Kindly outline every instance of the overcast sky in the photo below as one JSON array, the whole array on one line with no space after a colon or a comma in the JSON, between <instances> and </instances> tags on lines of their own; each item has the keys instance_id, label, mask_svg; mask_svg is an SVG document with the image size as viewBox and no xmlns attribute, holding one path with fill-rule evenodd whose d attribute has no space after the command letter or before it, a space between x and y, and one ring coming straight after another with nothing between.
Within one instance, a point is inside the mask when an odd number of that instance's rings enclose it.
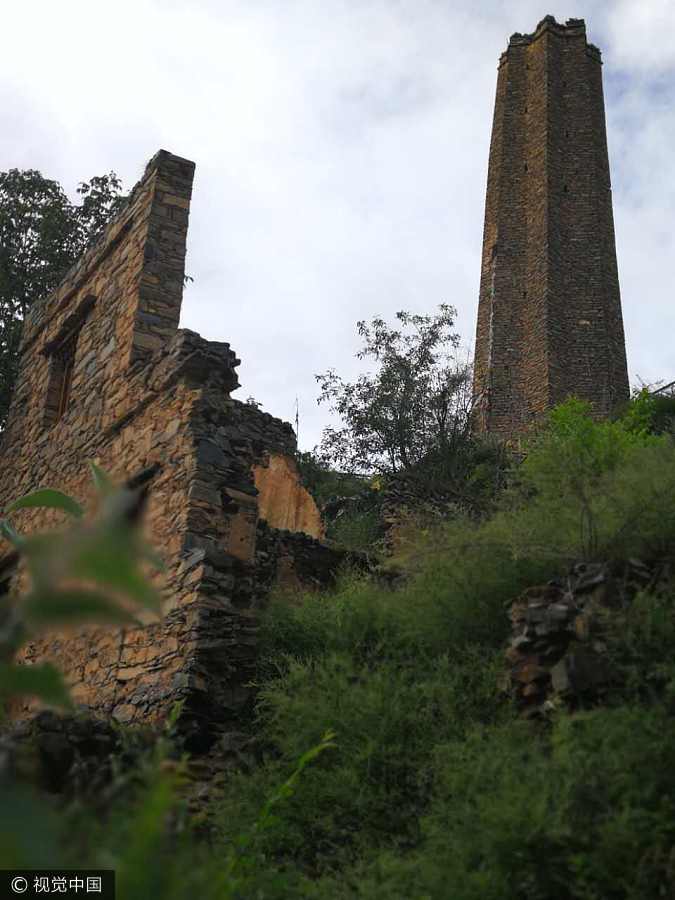
<instances>
[{"instance_id":1,"label":"overcast sky","mask_svg":"<svg viewBox=\"0 0 675 900\"><path fill-rule=\"evenodd\" d=\"M675 303L671 295L675 254L675 2L671 0L596 0L538 3L527 0L189 0L116 0L115 4L79 0L3 2L0 66L0 168L36 168L61 183L73 198L78 181L114 169L129 189L159 147L197 162L189 232L187 271L196 279L185 291L181 324L211 339L229 341L241 359L239 399L253 395L273 414L291 421L299 397L301 446L306 449L317 443L327 412L316 404L315 374L331 367L348 377L357 374L355 320L379 314L391 318L398 309L430 313L443 301L458 308L457 327L468 345L474 342L487 163L498 59L513 31L530 32L544 15L586 18L589 39L602 49L618 256L631 380L675 379Z\"/></svg>"}]
</instances>

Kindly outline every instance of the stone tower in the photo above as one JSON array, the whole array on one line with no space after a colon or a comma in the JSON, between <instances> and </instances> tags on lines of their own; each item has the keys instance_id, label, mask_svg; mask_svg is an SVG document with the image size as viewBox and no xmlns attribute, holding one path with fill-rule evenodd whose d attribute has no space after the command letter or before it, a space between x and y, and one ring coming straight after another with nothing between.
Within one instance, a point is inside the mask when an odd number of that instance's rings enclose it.
<instances>
[{"instance_id":1,"label":"stone tower","mask_svg":"<svg viewBox=\"0 0 675 900\"><path fill-rule=\"evenodd\" d=\"M607 415L629 392L617 267L604 110L600 51L587 41L584 20L570 19L563 26L547 15L530 35L514 34L500 59L489 161L475 358L476 429L509 439L522 435L543 411L573 394L591 403L597 416Z\"/></svg>"}]
</instances>

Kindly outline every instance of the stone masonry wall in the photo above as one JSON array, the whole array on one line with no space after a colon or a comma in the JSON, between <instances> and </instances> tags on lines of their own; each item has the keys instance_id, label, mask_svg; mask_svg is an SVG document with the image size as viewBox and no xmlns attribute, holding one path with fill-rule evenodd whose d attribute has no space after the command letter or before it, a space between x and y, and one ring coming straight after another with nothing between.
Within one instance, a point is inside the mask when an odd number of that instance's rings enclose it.
<instances>
[{"instance_id":1,"label":"stone masonry wall","mask_svg":"<svg viewBox=\"0 0 675 900\"><path fill-rule=\"evenodd\" d=\"M476 428L509 439L523 434L549 407L573 394L590 402L597 415L605 416L629 393L616 257L603 99L600 50L587 42L584 20L571 19L563 26L548 15L531 35L514 34L500 60L489 162L476 345L474 385L477 401Z\"/></svg>"},{"instance_id":2,"label":"stone masonry wall","mask_svg":"<svg viewBox=\"0 0 675 900\"><path fill-rule=\"evenodd\" d=\"M269 526L267 520L261 519L258 524L255 565L256 595L264 598L272 586L294 591L301 590L324 589L333 585L340 570L348 566L352 569L371 570L367 555L327 545L303 532L294 532Z\"/></svg>"},{"instance_id":3,"label":"stone masonry wall","mask_svg":"<svg viewBox=\"0 0 675 900\"><path fill-rule=\"evenodd\" d=\"M95 247L85 254L52 295L34 307L25 324L19 378L0 452L0 506L42 485L58 487L87 504L93 498L85 461L92 458L120 483L144 470L149 478L146 535L165 557L166 569L159 581L163 597L162 618L137 628L90 627L41 635L24 649L24 664L49 658L66 673L76 702L124 721L161 721L177 700L184 701L182 725L195 747L208 745L250 703L249 683L254 672L256 637L255 607L260 594L254 575L259 510L253 469L271 455L293 456L296 439L289 425L229 397L238 384L235 370L239 363L228 344L208 341L191 331L177 330L182 292L188 214L194 164L161 150L151 161L123 211ZM21 590L26 576L14 564L8 544L0 544L1 589ZM19 530L42 530L60 522L59 513L27 509L14 517ZM63 404L65 346L71 348L68 403ZM15 711L21 717L32 707L28 701Z\"/></svg>"}]
</instances>

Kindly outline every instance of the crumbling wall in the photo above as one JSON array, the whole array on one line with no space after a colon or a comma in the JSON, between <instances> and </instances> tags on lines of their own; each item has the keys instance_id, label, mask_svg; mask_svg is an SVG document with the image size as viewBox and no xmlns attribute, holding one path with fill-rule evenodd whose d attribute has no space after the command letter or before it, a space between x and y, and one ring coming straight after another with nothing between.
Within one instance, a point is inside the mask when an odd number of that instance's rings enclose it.
<instances>
[{"instance_id":1,"label":"crumbling wall","mask_svg":"<svg viewBox=\"0 0 675 900\"><path fill-rule=\"evenodd\" d=\"M59 487L88 505L93 497L85 460L93 459L120 482L143 471L148 479L147 536L162 552L167 566L157 581L163 597L162 618L137 628L87 627L41 635L23 649L25 664L51 658L65 673L77 702L125 721L161 720L177 700L184 701L183 726L197 745L206 743L250 702L249 684L255 667L255 609L260 589L254 574L259 513L254 468L273 456L293 458L296 439L289 425L229 398L238 381L235 371L239 361L226 343L206 341L192 331L177 330L182 292L187 225L194 164L161 150L151 161L123 211L95 246L85 254L52 295L35 305L25 324L18 382L0 452L0 505L42 486ZM59 512L26 509L15 516L20 530L44 530L60 522ZM21 567L11 575L10 588L21 591L26 585ZM0 544L0 571L8 572L9 546ZM27 702L16 713L28 712Z\"/></svg>"},{"instance_id":2,"label":"crumbling wall","mask_svg":"<svg viewBox=\"0 0 675 900\"><path fill-rule=\"evenodd\" d=\"M611 564L588 562L577 563L562 577L526 590L511 606L512 637L506 655L510 668L505 684L518 708L525 717L540 717L562 706L573 709L587 708L604 701L607 693L616 681L612 657L608 649L607 631L620 627L622 616L642 591L659 591L667 568L661 563L647 564L635 558L624 562Z\"/></svg>"},{"instance_id":3,"label":"crumbling wall","mask_svg":"<svg viewBox=\"0 0 675 900\"><path fill-rule=\"evenodd\" d=\"M167 706L184 697L185 660L196 648L198 637L194 629L201 599L200 586L189 558L190 530L197 505L193 492L199 476L199 450L192 425L197 418L204 388L198 386L207 367L213 372L219 362L228 373L231 353L225 345L211 345L191 332L178 332L165 351L159 351L148 364L128 380L129 393L141 399L102 433L95 457L98 463L120 480L143 469L155 473L149 482L148 505L144 525L149 540L162 551L166 568L158 578L163 595L163 619L138 629L82 628L57 634L51 632L25 647L26 662L48 658L56 663L71 683L73 699L99 712L125 720L149 720L163 716ZM90 495L89 478L83 469L84 453L65 459L74 476L64 483L59 468L60 457L56 446L48 483L63 487L81 499ZM23 528L42 528L48 514L38 512L24 516Z\"/></svg>"},{"instance_id":4,"label":"crumbling wall","mask_svg":"<svg viewBox=\"0 0 675 900\"><path fill-rule=\"evenodd\" d=\"M258 524L255 564L256 592L259 597L265 597L272 586L295 590L326 589L335 583L336 576L347 567L367 571L371 566L366 554L329 546L303 532L294 532L270 527L266 520L261 519Z\"/></svg>"}]
</instances>

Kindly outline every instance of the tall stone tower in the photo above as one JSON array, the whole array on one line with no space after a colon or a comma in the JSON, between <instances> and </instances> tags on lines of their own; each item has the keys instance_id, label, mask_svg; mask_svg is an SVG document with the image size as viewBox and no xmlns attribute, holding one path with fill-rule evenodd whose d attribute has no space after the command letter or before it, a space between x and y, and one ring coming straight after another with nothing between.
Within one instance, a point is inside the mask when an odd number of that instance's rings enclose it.
<instances>
[{"instance_id":1,"label":"tall stone tower","mask_svg":"<svg viewBox=\"0 0 675 900\"><path fill-rule=\"evenodd\" d=\"M617 267L604 110L600 51L587 41L584 20L570 19L563 26L547 15L531 35L514 34L500 60L489 162L475 359L476 429L508 439L521 435L547 409L572 394L591 402L596 415L607 415L629 392Z\"/></svg>"}]
</instances>

